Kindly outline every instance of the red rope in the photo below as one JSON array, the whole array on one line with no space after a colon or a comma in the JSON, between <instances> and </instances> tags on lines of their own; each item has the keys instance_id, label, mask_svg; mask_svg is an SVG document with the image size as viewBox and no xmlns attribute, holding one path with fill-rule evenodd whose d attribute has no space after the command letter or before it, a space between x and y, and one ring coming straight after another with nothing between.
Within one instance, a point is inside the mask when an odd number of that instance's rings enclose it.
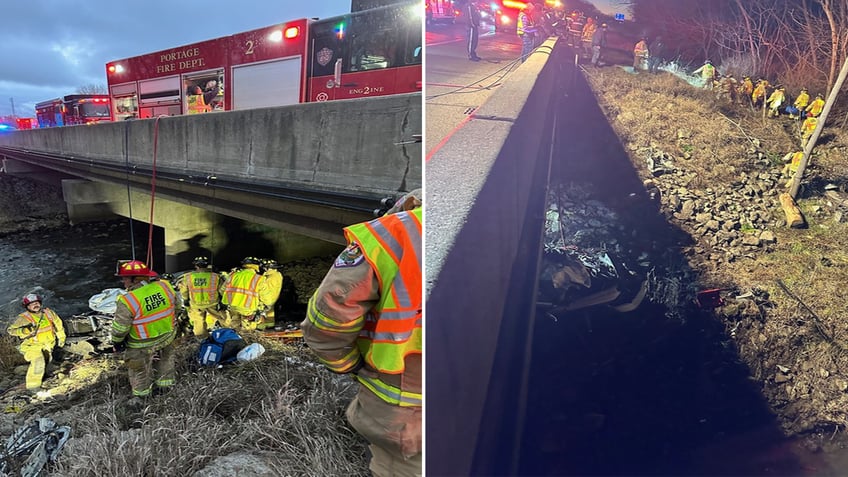
<instances>
[{"instance_id":1,"label":"red rope","mask_svg":"<svg viewBox=\"0 0 848 477\"><path fill-rule=\"evenodd\" d=\"M161 116L157 116L154 123L153 150L153 160L151 182L151 195L150 208L149 227L147 257L146 263L151 270L154 268L152 246L153 241L154 219L155 190L156 180L156 166L158 146L158 127Z\"/></svg>"}]
</instances>

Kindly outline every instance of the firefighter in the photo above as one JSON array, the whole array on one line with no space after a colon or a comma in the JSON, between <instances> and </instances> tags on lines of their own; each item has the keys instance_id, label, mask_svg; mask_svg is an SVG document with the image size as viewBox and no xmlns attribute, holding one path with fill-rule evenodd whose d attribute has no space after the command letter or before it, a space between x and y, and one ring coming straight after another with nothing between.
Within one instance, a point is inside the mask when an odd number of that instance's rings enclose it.
<instances>
[{"instance_id":1,"label":"firefighter","mask_svg":"<svg viewBox=\"0 0 848 477\"><path fill-rule=\"evenodd\" d=\"M466 22L467 39L466 44L466 51L469 61L480 61L481 59L476 53L479 37L479 30L481 23L481 14L475 1L471 0L466 0L462 8L462 14L465 18Z\"/></svg>"},{"instance_id":2,"label":"firefighter","mask_svg":"<svg viewBox=\"0 0 848 477\"><path fill-rule=\"evenodd\" d=\"M269 293L265 279L259 272L260 259L254 257L245 257L241 263L241 268L230 274L224 286L224 292L222 298L222 303L227 306L226 328L255 330L259 321L263 321L269 309L268 305Z\"/></svg>"},{"instance_id":3,"label":"firefighter","mask_svg":"<svg viewBox=\"0 0 848 477\"><path fill-rule=\"evenodd\" d=\"M717 73L715 68L712 64L710 59L707 59L702 66L697 69L692 73L696 75L700 73L704 83L703 87L707 89L713 89L713 82L715 79Z\"/></svg>"},{"instance_id":4,"label":"firefighter","mask_svg":"<svg viewBox=\"0 0 848 477\"><path fill-rule=\"evenodd\" d=\"M752 93L752 105L758 106L761 100L765 100L766 95L769 84L767 80L760 78Z\"/></svg>"},{"instance_id":5,"label":"firefighter","mask_svg":"<svg viewBox=\"0 0 848 477\"><path fill-rule=\"evenodd\" d=\"M136 260L119 263L116 276L120 277L127 294L119 296L116 303L116 312L112 323L111 340L116 353L123 353L133 394L137 399L151 395L155 383L156 391L164 391L176 383L176 372L174 366L174 340L176 336L176 317L181 305L172 286L165 281L160 280L150 281L156 274L143 262ZM137 404L141 401L135 400L130 404Z\"/></svg>"},{"instance_id":6,"label":"firefighter","mask_svg":"<svg viewBox=\"0 0 848 477\"><path fill-rule=\"evenodd\" d=\"M420 190L407 193L382 217L345 228L345 235L349 245L339 256L309 301L307 317L301 324L306 343L331 371L342 374L351 373L361 385L346 414L351 426L369 441L372 458L369 466L374 476L421 475L422 413L422 222L421 194Z\"/></svg>"},{"instance_id":7,"label":"firefighter","mask_svg":"<svg viewBox=\"0 0 848 477\"><path fill-rule=\"evenodd\" d=\"M179 290L184 306L187 310L189 322L194 336L202 339L207 337L210 331L222 317L218 310L219 300L220 275L212 271L209 267L209 259L204 256L199 256L192 259L195 270L182 275Z\"/></svg>"},{"instance_id":8,"label":"firefighter","mask_svg":"<svg viewBox=\"0 0 848 477\"><path fill-rule=\"evenodd\" d=\"M807 113L807 117L802 124L801 129L801 147L804 148L807 142L815 130L817 126L817 118L809 113Z\"/></svg>"},{"instance_id":9,"label":"firefighter","mask_svg":"<svg viewBox=\"0 0 848 477\"><path fill-rule=\"evenodd\" d=\"M268 310L263 320L257 324L257 329L262 329L273 328L276 320L275 313L275 306L281 294L283 283L283 276L279 270L279 264L273 259L262 259L261 264L260 271L265 280L268 290L268 296L267 300Z\"/></svg>"},{"instance_id":10,"label":"firefighter","mask_svg":"<svg viewBox=\"0 0 848 477\"><path fill-rule=\"evenodd\" d=\"M597 27L595 23L593 18L589 17L591 18L587 18L586 23L582 30L582 36L581 34L582 44L583 50L586 57L590 56L592 52L592 39Z\"/></svg>"},{"instance_id":11,"label":"firefighter","mask_svg":"<svg viewBox=\"0 0 848 477\"><path fill-rule=\"evenodd\" d=\"M36 294L28 294L22 298L21 304L25 311L18 315L16 319L8 328L9 334L22 340L18 350L29 364L26 375L25 384L27 390L34 393L41 389L47 363L51 361L52 353L55 347L64 347L66 336L62 321L56 313L42 305L42 297Z\"/></svg>"},{"instance_id":12,"label":"firefighter","mask_svg":"<svg viewBox=\"0 0 848 477\"><path fill-rule=\"evenodd\" d=\"M535 11L535 4L531 2L527 4L519 13L517 23L517 33L522 42L521 60L523 63L535 47L535 41L537 29L533 15Z\"/></svg>"},{"instance_id":13,"label":"firefighter","mask_svg":"<svg viewBox=\"0 0 848 477\"><path fill-rule=\"evenodd\" d=\"M576 10L570 15L571 21L569 25L567 44L575 48L579 48L584 25L584 16L582 12Z\"/></svg>"},{"instance_id":14,"label":"firefighter","mask_svg":"<svg viewBox=\"0 0 848 477\"><path fill-rule=\"evenodd\" d=\"M791 119L795 119L799 118L807 106L809 102L809 96L807 88L802 88L801 91L795 100L792 106L785 108Z\"/></svg>"},{"instance_id":15,"label":"firefighter","mask_svg":"<svg viewBox=\"0 0 848 477\"><path fill-rule=\"evenodd\" d=\"M717 93L717 99L722 99L722 97L726 97L727 101L731 104L737 104L737 96L738 84L732 73L728 73L719 80L719 85Z\"/></svg>"},{"instance_id":16,"label":"firefighter","mask_svg":"<svg viewBox=\"0 0 848 477\"><path fill-rule=\"evenodd\" d=\"M190 114L195 114L209 112L210 108L205 101L203 91L200 86L195 85L189 88L186 95L187 113Z\"/></svg>"},{"instance_id":17,"label":"firefighter","mask_svg":"<svg viewBox=\"0 0 848 477\"><path fill-rule=\"evenodd\" d=\"M608 27L606 23L602 23L601 28L596 30L592 38L592 56L591 63L595 66L600 66L600 60L602 52L602 49L606 47L607 38L606 36Z\"/></svg>"},{"instance_id":18,"label":"firefighter","mask_svg":"<svg viewBox=\"0 0 848 477\"><path fill-rule=\"evenodd\" d=\"M821 113L823 109L825 103L823 99L821 94L817 94L815 99L803 110L813 117L818 117Z\"/></svg>"},{"instance_id":19,"label":"firefighter","mask_svg":"<svg viewBox=\"0 0 848 477\"><path fill-rule=\"evenodd\" d=\"M738 91L740 99L743 98L751 98L754 90L754 86L752 81L749 76L745 76L742 82L739 87Z\"/></svg>"},{"instance_id":20,"label":"firefighter","mask_svg":"<svg viewBox=\"0 0 848 477\"><path fill-rule=\"evenodd\" d=\"M804 153L803 151L797 151L793 153L788 153L784 158L785 165L781 172L781 176L784 177L788 176L789 178L788 182L786 183L786 187L790 187L792 180L798 169L801 161L803 157Z\"/></svg>"},{"instance_id":21,"label":"firefighter","mask_svg":"<svg viewBox=\"0 0 848 477\"><path fill-rule=\"evenodd\" d=\"M768 98L767 103L769 106L768 117L776 117L780 115L779 109L781 105L785 102L785 88L779 85L778 85Z\"/></svg>"},{"instance_id":22,"label":"firefighter","mask_svg":"<svg viewBox=\"0 0 848 477\"><path fill-rule=\"evenodd\" d=\"M634 47L634 57L633 68L634 72L646 68L647 61L650 55L646 39L644 36L636 44Z\"/></svg>"},{"instance_id":23,"label":"firefighter","mask_svg":"<svg viewBox=\"0 0 848 477\"><path fill-rule=\"evenodd\" d=\"M661 36L658 35L652 42L649 47L650 56L649 60L648 69L652 74L656 74L659 66L662 63L663 59L662 57L665 46Z\"/></svg>"}]
</instances>

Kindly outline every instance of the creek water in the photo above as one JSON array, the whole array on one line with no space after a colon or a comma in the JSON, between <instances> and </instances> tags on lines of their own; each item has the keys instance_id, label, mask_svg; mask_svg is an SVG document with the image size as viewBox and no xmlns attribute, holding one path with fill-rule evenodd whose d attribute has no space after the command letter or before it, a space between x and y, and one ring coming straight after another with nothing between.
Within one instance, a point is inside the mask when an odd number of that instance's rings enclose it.
<instances>
[{"instance_id":1,"label":"creek water","mask_svg":"<svg viewBox=\"0 0 848 477\"><path fill-rule=\"evenodd\" d=\"M6 324L21 311L20 300L25 293L34 292L43 296L45 305L64 317L89 311L88 302L89 298L107 288L116 288L121 286L120 282L114 275L117 260L132 258L130 228L127 219L107 222L89 223L40 231L11 234L0 239L0 319ZM139 243L147 244L144 236L135 240L137 249ZM136 230L136 235L141 235L142 231Z\"/></svg>"}]
</instances>

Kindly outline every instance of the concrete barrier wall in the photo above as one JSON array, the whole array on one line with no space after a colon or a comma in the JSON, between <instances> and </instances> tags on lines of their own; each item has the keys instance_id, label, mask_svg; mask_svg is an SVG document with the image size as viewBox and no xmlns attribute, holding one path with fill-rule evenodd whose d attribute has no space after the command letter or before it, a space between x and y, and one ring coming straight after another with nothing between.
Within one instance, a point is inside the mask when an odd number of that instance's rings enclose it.
<instances>
[{"instance_id":1,"label":"concrete barrier wall","mask_svg":"<svg viewBox=\"0 0 848 477\"><path fill-rule=\"evenodd\" d=\"M0 136L0 145L121 164L125 163L125 150L130 165L152 166L154 135L158 134L157 167L163 170L182 171L266 182L277 182L325 190L373 193L381 196L422 186L422 143L401 144L422 132L422 97L418 93L371 98L186 116L166 117L155 119L21 131Z\"/></svg>"},{"instance_id":2,"label":"concrete barrier wall","mask_svg":"<svg viewBox=\"0 0 848 477\"><path fill-rule=\"evenodd\" d=\"M516 451L522 424L522 402L531 332L537 266L553 127L559 101L563 59L558 59L555 38L540 47L426 164L426 355L426 448L427 472L436 475L500 474L509 475L517 460Z\"/></svg>"}]
</instances>

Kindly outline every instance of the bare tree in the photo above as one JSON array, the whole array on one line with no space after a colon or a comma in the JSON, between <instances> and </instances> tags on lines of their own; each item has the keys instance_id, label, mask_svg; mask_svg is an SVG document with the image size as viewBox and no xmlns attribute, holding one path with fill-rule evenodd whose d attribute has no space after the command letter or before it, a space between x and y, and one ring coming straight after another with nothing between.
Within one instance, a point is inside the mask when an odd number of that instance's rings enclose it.
<instances>
[{"instance_id":1,"label":"bare tree","mask_svg":"<svg viewBox=\"0 0 848 477\"><path fill-rule=\"evenodd\" d=\"M84 85L77 87L77 94L107 94L107 89L105 85L99 84L95 84L90 84Z\"/></svg>"}]
</instances>

